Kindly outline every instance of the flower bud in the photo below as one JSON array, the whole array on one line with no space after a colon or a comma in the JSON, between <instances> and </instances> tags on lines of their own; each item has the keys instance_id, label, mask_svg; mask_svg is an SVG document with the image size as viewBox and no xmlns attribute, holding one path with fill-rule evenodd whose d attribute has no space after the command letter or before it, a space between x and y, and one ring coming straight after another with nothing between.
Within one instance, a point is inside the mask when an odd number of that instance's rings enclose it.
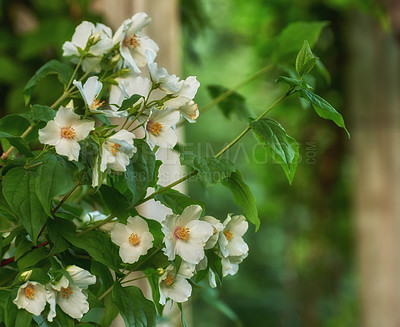
<instances>
[{"instance_id":1,"label":"flower bud","mask_svg":"<svg viewBox=\"0 0 400 327\"><path fill-rule=\"evenodd\" d=\"M19 278L19 281L24 282L28 281L30 278L32 274L32 270L28 270L30 271L26 271L21 274Z\"/></svg>"},{"instance_id":2,"label":"flower bud","mask_svg":"<svg viewBox=\"0 0 400 327\"><path fill-rule=\"evenodd\" d=\"M165 269L162 268L158 268L157 271L160 276L161 276L165 273Z\"/></svg>"}]
</instances>

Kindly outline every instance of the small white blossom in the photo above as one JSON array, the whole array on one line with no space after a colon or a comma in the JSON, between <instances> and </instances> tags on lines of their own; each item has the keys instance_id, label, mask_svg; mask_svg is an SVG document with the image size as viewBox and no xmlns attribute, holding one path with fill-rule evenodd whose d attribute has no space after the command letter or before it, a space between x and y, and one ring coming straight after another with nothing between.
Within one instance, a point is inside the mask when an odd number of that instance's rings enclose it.
<instances>
[{"instance_id":1,"label":"small white blossom","mask_svg":"<svg viewBox=\"0 0 400 327\"><path fill-rule=\"evenodd\" d=\"M172 109L166 109L160 110L154 109L149 118L145 126L147 138L149 142L162 148L173 148L176 144L178 139L175 131L172 127L179 121L179 111Z\"/></svg>"},{"instance_id":2,"label":"small white blossom","mask_svg":"<svg viewBox=\"0 0 400 327\"><path fill-rule=\"evenodd\" d=\"M168 298L176 302L181 303L187 301L190 296L192 292L192 287L187 280L182 274L181 268L176 275L175 268L170 264L166 269L165 273L161 276L159 280L160 296L160 304L164 305Z\"/></svg>"},{"instance_id":3,"label":"small white blossom","mask_svg":"<svg viewBox=\"0 0 400 327\"><path fill-rule=\"evenodd\" d=\"M228 274L230 275L234 275L238 272L239 266L240 263L248 256L248 252L246 252L246 253L240 256L236 256L222 257L221 263L222 265L222 271L223 277L227 276Z\"/></svg>"},{"instance_id":4,"label":"small white blossom","mask_svg":"<svg viewBox=\"0 0 400 327\"><path fill-rule=\"evenodd\" d=\"M110 28L104 24L98 23L95 25L90 22L84 21L79 25L77 26L71 40L64 43L63 47L63 56L71 56L80 57L81 55L80 51L85 49L90 39L91 39L92 44L88 50L89 57L85 57L82 61L82 68L85 72L91 69L101 57L113 47L112 32ZM100 70L99 64L94 68L94 72L99 72ZM72 62L77 63L79 59L75 58Z\"/></svg>"},{"instance_id":5,"label":"small white blossom","mask_svg":"<svg viewBox=\"0 0 400 327\"><path fill-rule=\"evenodd\" d=\"M89 309L89 305L87 301L87 296L84 290L90 285L95 284L96 281L96 277L92 275L88 271L74 265L72 265L66 269L75 284L71 284L68 279L64 276L54 285L49 283L48 289L50 290L51 294L49 301L50 305L50 311L47 319L51 322L56 315L55 307L57 303L63 311L74 319L80 319Z\"/></svg>"},{"instance_id":6,"label":"small white blossom","mask_svg":"<svg viewBox=\"0 0 400 327\"><path fill-rule=\"evenodd\" d=\"M102 150L100 167L100 171L104 172L108 168L109 168L115 171L126 171L126 166L130 165L129 164L129 160L137 150L133 144L134 134L125 130L120 130L105 141L102 145Z\"/></svg>"},{"instance_id":7,"label":"small white blossom","mask_svg":"<svg viewBox=\"0 0 400 327\"><path fill-rule=\"evenodd\" d=\"M67 156L69 160L73 160L78 161L80 149L79 141L87 137L90 132L94 129L94 121L80 120L80 116L74 113L71 108L60 107L56 114L54 120L49 121L45 127L39 130L39 140L41 143L55 146L56 151L58 154Z\"/></svg>"},{"instance_id":8,"label":"small white blossom","mask_svg":"<svg viewBox=\"0 0 400 327\"><path fill-rule=\"evenodd\" d=\"M49 293L47 292L45 287L39 283L34 281L28 281L19 287L18 291L17 296L12 302L20 309L24 309L30 313L37 316L41 314L45 307L47 301L49 297Z\"/></svg>"},{"instance_id":9,"label":"small white blossom","mask_svg":"<svg viewBox=\"0 0 400 327\"><path fill-rule=\"evenodd\" d=\"M150 53L152 57L155 57L159 49L156 43L146 35L140 31L151 22L151 18L147 14L140 12L131 17L131 18L124 21L115 34L113 40L114 44L119 44L120 51L121 55L125 61L124 65L130 68L136 73L141 73L139 67L142 67L146 65L146 52Z\"/></svg>"},{"instance_id":10,"label":"small white blossom","mask_svg":"<svg viewBox=\"0 0 400 327\"><path fill-rule=\"evenodd\" d=\"M119 253L123 262L128 263L133 263L139 260L140 256L145 255L151 247L152 249L154 237L149 231L147 222L139 216L129 217L127 221L127 225L117 223L111 232L111 240L120 247Z\"/></svg>"},{"instance_id":11,"label":"small white blossom","mask_svg":"<svg viewBox=\"0 0 400 327\"><path fill-rule=\"evenodd\" d=\"M213 234L206 243L205 250L213 248L216 244L218 240L220 232L224 229L224 227L222 223L217 219L211 216L206 216L202 219L205 221L211 224L213 228Z\"/></svg>"},{"instance_id":12,"label":"small white blossom","mask_svg":"<svg viewBox=\"0 0 400 327\"><path fill-rule=\"evenodd\" d=\"M168 74L168 71L164 68L158 68L158 64L154 62L150 62L149 53L146 53L147 57L149 72L153 83L158 85L160 89L164 91L168 94L172 94L177 92L180 90L181 86L179 82L179 78L174 74L172 75Z\"/></svg>"},{"instance_id":13,"label":"small white blossom","mask_svg":"<svg viewBox=\"0 0 400 327\"><path fill-rule=\"evenodd\" d=\"M237 215L232 217L229 213L226 219L223 224L224 228L222 233L220 233L219 240L219 245L221 253L224 257L233 256L241 256L247 253L249 249L247 244L244 241L242 237L246 232L248 228L248 224L245 217L242 215Z\"/></svg>"},{"instance_id":14,"label":"small white blossom","mask_svg":"<svg viewBox=\"0 0 400 327\"><path fill-rule=\"evenodd\" d=\"M198 119L199 114L198 105L192 100L189 101L189 102L182 106L178 107L178 109L183 117L189 122L192 123L196 122L197 117Z\"/></svg>"},{"instance_id":15,"label":"small white blossom","mask_svg":"<svg viewBox=\"0 0 400 327\"><path fill-rule=\"evenodd\" d=\"M200 206L196 205L192 205L185 208L182 215L168 214L166 218L162 223L162 230L165 236L164 239L165 247L163 251L170 261L174 260L176 255L179 255L181 258L189 263L198 264L203 258L205 254L204 249L206 243L213 233L212 225L207 222L199 220L202 210Z\"/></svg>"}]
</instances>

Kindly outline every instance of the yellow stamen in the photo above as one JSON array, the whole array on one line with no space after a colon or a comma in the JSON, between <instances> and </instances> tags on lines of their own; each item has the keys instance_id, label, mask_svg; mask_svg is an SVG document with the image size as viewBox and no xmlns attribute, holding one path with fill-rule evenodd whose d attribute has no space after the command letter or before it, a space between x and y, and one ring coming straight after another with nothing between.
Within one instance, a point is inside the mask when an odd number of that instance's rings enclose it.
<instances>
[{"instance_id":1,"label":"yellow stamen","mask_svg":"<svg viewBox=\"0 0 400 327\"><path fill-rule=\"evenodd\" d=\"M132 233L129 238L129 243L133 246L135 246L139 244L140 242L140 240L137 234Z\"/></svg>"},{"instance_id":2,"label":"yellow stamen","mask_svg":"<svg viewBox=\"0 0 400 327\"><path fill-rule=\"evenodd\" d=\"M153 123L154 122L149 122L146 127L147 131L151 133L156 136L159 135L162 128L162 126L161 124L157 122Z\"/></svg>"},{"instance_id":3,"label":"yellow stamen","mask_svg":"<svg viewBox=\"0 0 400 327\"><path fill-rule=\"evenodd\" d=\"M164 281L164 283L168 286L172 286L174 283L174 275L170 275L172 276L168 276Z\"/></svg>"},{"instance_id":4,"label":"yellow stamen","mask_svg":"<svg viewBox=\"0 0 400 327\"><path fill-rule=\"evenodd\" d=\"M61 288L61 291L60 291L62 298L64 298L69 299L70 295L72 295L73 292L72 291L70 286L66 287L68 288Z\"/></svg>"},{"instance_id":5,"label":"yellow stamen","mask_svg":"<svg viewBox=\"0 0 400 327\"><path fill-rule=\"evenodd\" d=\"M134 35L127 37L124 39L123 44L126 47L131 47L129 48L133 49L137 48L140 44L139 39L141 38L135 34Z\"/></svg>"},{"instance_id":6,"label":"yellow stamen","mask_svg":"<svg viewBox=\"0 0 400 327\"><path fill-rule=\"evenodd\" d=\"M97 99L97 95L96 95L94 100L93 101L90 106L90 109L94 110L102 106L105 102L106 101L101 101L101 102Z\"/></svg>"},{"instance_id":7,"label":"yellow stamen","mask_svg":"<svg viewBox=\"0 0 400 327\"><path fill-rule=\"evenodd\" d=\"M111 154L115 157L117 154L118 151L119 153L119 147L120 149L121 145L117 143L114 143L111 147L110 152L111 150Z\"/></svg>"},{"instance_id":8,"label":"yellow stamen","mask_svg":"<svg viewBox=\"0 0 400 327\"><path fill-rule=\"evenodd\" d=\"M223 233L228 241L232 239L233 236L229 229L223 232Z\"/></svg>"},{"instance_id":9,"label":"yellow stamen","mask_svg":"<svg viewBox=\"0 0 400 327\"><path fill-rule=\"evenodd\" d=\"M174 233L175 237L181 240L187 241L189 239L190 235L190 229L182 226L178 226L175 230Z\"/></svg>"},{"instance_id":10,"label":"yellow stamen","mask_svg":"<svg viewBox=\"0 0 400 327\"><path fill-rule=\"evenodd\" d=\"M35 291L34 289L34 285L32 284L28 284L26 288L24 289L25 295L27 298L32 299L34 298Z\"/></svg>"},{"instance_id":11,"label":"yellow stamen","mask_svg":"<svg viewBox=\"0 0 400 327\"><path fill-rule=\"evenodd\" d=\"M60 132L61 138L70 139L72 139L76 134L75 129L69 126L64 126L66 127L62 127Z\"/></svg>"}]
</instances>

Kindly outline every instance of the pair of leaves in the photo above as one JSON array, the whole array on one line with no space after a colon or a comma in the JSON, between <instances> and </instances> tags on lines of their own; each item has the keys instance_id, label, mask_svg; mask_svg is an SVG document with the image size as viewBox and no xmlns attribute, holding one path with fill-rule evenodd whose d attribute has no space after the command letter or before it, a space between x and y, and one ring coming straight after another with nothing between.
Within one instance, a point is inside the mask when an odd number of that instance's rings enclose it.
<instances>
[{"instance_id":1,"label":"pair of leaves","mask_svg":"<svg viewBox=\"0 0 400 327\"><path fill-rule=\"evenodd\" d=\"M49 154L43 155L42 162L44 163L36 170L27 170L21 167L17 167L10 169L4 177L2 192L9 206L20 220L21 224L26 230L35 244L38 235L48 216L51 216L51 202L54 197L68 192L74 186L74 180L72 168L60 156Z\"/></svg>"}]
</instances>

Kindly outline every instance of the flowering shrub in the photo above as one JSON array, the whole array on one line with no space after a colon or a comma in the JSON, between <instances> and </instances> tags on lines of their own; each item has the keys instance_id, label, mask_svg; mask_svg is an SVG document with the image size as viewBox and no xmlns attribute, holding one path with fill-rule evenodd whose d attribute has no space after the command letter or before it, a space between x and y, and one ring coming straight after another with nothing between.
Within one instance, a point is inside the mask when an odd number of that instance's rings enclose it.
<instances>
[{"instance_id":1,"label":"flowering shrub","mask_svg":"<svg viewBox=\"0 0 400 327\"><path fill-rule=\"evenodd\" d=\"M277 80L289 86L287 92L257 118L250 118L250 123L242 133L213 157L204 158L188 152L181 152L180 162L192 171L168 186L158 186L158 168L164 163L156 159L155 154L159 148L174 148L179 140L175 130L178 121L195 123L200 111L193 100L200 85L194 75L183 79L169 73L155 62L159 46L141 31L151 20L145 13L139 13L124 22L114 35L109 27L102 24L80 23L72 37L63 47L65 62L51 61L42 67L26 85L24 96L30 112L13 116L8 125L2 121L0 133L3 147L7 147L1 158L1 183L0 214L8 229L1 237L0 304L4 326L42 325L67 326L76 324L75 320L94 325L108 326L119 312L128 326L154 326L167 301L182 303L190 298L193 286L205 279L212 288L220 285L223 277L236 274L249 249L243 238L248 229L248 220L258 229L260 223L254 197L234 164L220 156L251 130L282 167L290 182L293 178L299 156L299 147L278 122L264 116L289 95L296 94L311 102L319 116L332 120L345 129L341 115L326 101L314 93L303 77L311 71L317 61L306 40L296 59L296 73L289 77L282 76ZM206 184L221 183L232 191L236 203L243 208L244 215L227 214L227 218L204 216L205 205L171 188L195 175ZM56 74L65 90L52 106L30 103L36 84L49 74ZM145 217L135 208L153 198L173 212L157 222ZM152 301L145 298L137 286L128 285L130 272L143 271L141 278L147 278L152 290ZM121 123L116 125L114 118L119 118ZM22 130L16 134L15 124Z\"/></svg>"}]
</instances>

